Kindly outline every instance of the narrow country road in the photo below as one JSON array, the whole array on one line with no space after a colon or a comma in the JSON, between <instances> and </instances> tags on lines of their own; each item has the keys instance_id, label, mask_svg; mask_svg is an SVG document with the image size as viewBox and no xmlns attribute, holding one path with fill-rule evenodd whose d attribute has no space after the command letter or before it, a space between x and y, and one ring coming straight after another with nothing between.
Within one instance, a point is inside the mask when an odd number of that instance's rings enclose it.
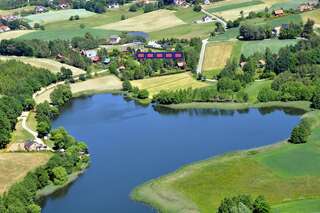
<instances>
[{"instance_id":1,"label":"narrow country road","mask_svg":"<svg viewBox=\"0 0 320 213\"><path fill-rule=\"evenodd\" d=\"M208 42L208 39L204 39L206 40L202 40L202 46L199 59L197 69L197 74L200 74L202 71L202 67L204 59L205 52L206 46Z\"/></svg>"},{"instance_id":2,"label":"narrow country road","mask_svg":"<svg viewBox=\"0 0 320 213\"><path fill-rule=\"evenodd\" d=\"M22 121L22 128L28 132L33 136L35 141L40 144L45 145L45 144L42 139L38 138L38 134L35 130L34 132L30 127L28 127L27 123L27 119L30 113L30 111L26 111L21 113L23 114L20 116L20 118Z\"/></svg>"}]
</instances>

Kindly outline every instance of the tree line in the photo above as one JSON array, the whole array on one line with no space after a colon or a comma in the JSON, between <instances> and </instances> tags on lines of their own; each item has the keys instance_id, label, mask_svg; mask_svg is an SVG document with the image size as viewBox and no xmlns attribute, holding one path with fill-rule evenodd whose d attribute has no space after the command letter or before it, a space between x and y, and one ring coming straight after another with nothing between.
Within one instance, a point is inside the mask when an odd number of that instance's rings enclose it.
<instances>
[{"instance_id":1,"label":"tree line","mask_svg":"<svg viewBox=\"0 0 320 213\"><path fill-rule=\"evenodd\" d=\"M33 108L35 104L32 98L32 94L37 91L42 87L49 85L57 80L56 76L47 70L33 67L16 61L8 61L6 62L0 62L0 82L1 80L0 88L0 92L1 96L0 101L0 148L4 148L11 140L11 133L15 128L16 122L17 124L17 119L21 114L23 110L29 110Z\"/></svg>"}]
</instances>

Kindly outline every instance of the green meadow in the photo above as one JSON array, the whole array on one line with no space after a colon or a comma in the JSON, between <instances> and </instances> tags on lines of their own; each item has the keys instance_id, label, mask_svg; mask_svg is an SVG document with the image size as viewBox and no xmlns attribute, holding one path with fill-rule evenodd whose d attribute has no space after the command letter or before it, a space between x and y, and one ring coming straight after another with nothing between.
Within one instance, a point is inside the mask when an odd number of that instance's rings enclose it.
<instances>
[{"instance_id":1,"label":"green meadow","mask_svg":"<svg viewBox=\"0 0 320 213\"><path fill-rule=\"evenodd\" d=\"M229 10L236 9L244 7L254 6L255 5L262 4L265 2L258 0L251 0L253 1L242 2L238 3L228 4L221 6L208 9L208 12L211 13L220 12Z\"/></svg>"},{"instance_id":2,"label":"green meadow","mask_svg":"<svg viewBox=\"0 0 320 213\"><path fill-rule=\"evenodd\" d=\"M186 208L182 205L188 204L186 211L190 210L206 213L215 212L221 201L224 197L228 197L239 194L250 194L253 196L263 194L266 198L273 206L274 212L288 213L297 212L320 212L319 200L313 198L320 198L320 180L320 159L320 111L312 111L303 116L313 120L313 129L307 144L295 145L284 142L254 150L243 151L227 154L189 165L173 173L146 183L133 191L132 196L136 200L148 203L161 210L168 212ZM271 82L260 82L260 83L246 89L254 95L256 87L260 87ZM296 107L307 108L302 104L295 102Z\"/></svg>"},{"instance_id":3,"label":"green meadow","mask_svg":"<svg viewBox=\"0 0 320 213\"><path fill-rule=\"evenodd\" d=\"M255 41L245 41L241 42L242 44L241 53L245 55L247 57L252 55L257 52L262 53L264 53L266 48L270 48L270 49L273 53L277 53L282 47L293 45L297 43L299 41L295 39L289 40L285 40L271 39L267 39L269 40Z\"/></svg>"},{"instance_id":4,"label":"green meadow","mask_svg":"<svg viewBox=\"0 0 320 213\"><path fill-rule=\"evenodd\" d=\"M76 29L64 29L58 30L60 29L52 30L47 30L41 31L41 30L27 34L17 38L18 39L24 39L29 40L33 39L48 40L54 40L59 39L66 40L70 40L74 37L79 36L84 36L87 32L91 33L94 37L101 38L106 38L106 39L111 35L119 34L121 33L117 31L87 28L82 29L79 27Z\"/></svg>"}]
</instances>

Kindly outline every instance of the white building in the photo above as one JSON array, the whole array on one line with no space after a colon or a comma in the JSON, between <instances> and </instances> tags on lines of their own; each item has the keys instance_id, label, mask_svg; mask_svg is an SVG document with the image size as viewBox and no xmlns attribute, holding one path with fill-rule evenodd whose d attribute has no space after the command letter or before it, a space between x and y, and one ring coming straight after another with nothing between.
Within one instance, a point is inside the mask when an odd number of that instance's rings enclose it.
<instances>
[{"instance_id":1,"label":"white building","mask_svg":"<svg viewBox=\"0 0 320 213\"><path fill-rule=\"evenodd\" d=\"M160 49L163 47L155 41L149 41L147 45L147 47L156 48L156 49Z\"/></svg>"}]
</instances>

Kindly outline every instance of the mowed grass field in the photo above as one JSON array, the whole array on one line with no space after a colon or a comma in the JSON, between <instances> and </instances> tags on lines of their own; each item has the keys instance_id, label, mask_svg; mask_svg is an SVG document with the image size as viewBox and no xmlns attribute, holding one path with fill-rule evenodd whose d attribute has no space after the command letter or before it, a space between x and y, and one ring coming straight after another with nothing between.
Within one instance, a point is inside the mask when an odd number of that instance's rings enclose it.
<instances>
[{"instance_id":1,"label":"mowed grass field","mask_svg":"<svg viewBox=\"0 0 320 213\"><path fill-rule=\"evenodd\" d=\"M222 69L226 64L228 60L231 56L233 48L233 42L223 42L221 43L209 43L206 48L205 53L203 65L203 67L202 67L204 71L216 69Z\"/></svg>"},{"instance_id":2,"label":"mowed grass field","mask_svg":"<svg viewBox=\"0 0 320 213\"><path fill-rule=\"evenodd\" d=\"M185 22L175 16L174 11L164 10L159 10L143 14L138 16L121 21L101 26L98 27L98 29L116 30L121 31L139 31L150 32L160 30L177 26L185 24Z\"/></svg>"},{"instance_id":3,"label":"mowed grass field","mask_svg":"<svg viewBox=\"0 0 320 213\"><path fill-rule=\"evenodd\" d=\"M265 2L258 0L254 0L252 1L245 1L237 3L237 2L231 4L231 3L215 7L208 9L208 12L213 13L215 13L229 10L242 8L245 7L252 6L260 4L262 4Z\"/></svg>"},{"instance_id":4,"label":"mowed grass field","mask_svg":"<svg viewBox=\"0 0 320 213\"><path fill-rule=\"evenodd\" d=\"M4 192L12 185L23 178L29 171L34 169L46 163L53 154L47 153L0 153L0 195Z\"/></svg>"},{"instance_id":5,"label":"mowed grass field","mask_svg":"<svg viewBox=\"0 0 320 213\"><path fill-rule=\"evenodd\" d=\"M65 10L51 11L43 13L34 14L26 16L25 19L26 19L31 22L29 23L32 25L35 23L43 24L60 21L67 20L72 16L78 15L81 18L79 19L83 18L93 16L96 14L88 11L84 9L67 9Z\"/></svg>"},{"instance_id":6,"label":"mowed grass field","mask_svg":"<svg viewBox=\"0 0 320 213\"><path fill-rule=\"evenodd\" d=\"M280 213L284 212L291 213L301 213L306 211L307 210L311 213L316 213L320 211L320 199L304 199L306 200L301 200L289 202L282 204L274 206L273 213Z\"/></svg>"},{"instance_id":7,"label":"mowed grass field","mask_svg":"<svg viewBox=\"0 0 320 213\"><path fill-rule=\"evenodd\" d=\"M244 90L248 95L249 97L249 103L256 103L257 101L257 97L260 90L266 87L271 86L272 80L265 80L261 81L256 81L247 86Z\"/></svg>"},{"instance_id":8,"label":"mowed grass field","mask_svg":"<svg viewBox=\"0 0 320 213\"><path fill-rule=\"evenodd\" d=\"M295 39L289 40L285 40L271 39L267 39L269 40L255 41L247 41L241 42L241 47L242 45L241 52L241 53L245 55L247 57L252 55L257 52L260 53L264 53L266 49L266 48L270 48L270 49L273 53L277 53L281 48L287 46L294 45L299 41Z\"/></svg>"},{"instance_id":9,"label":"mowed grass field","mask_svg":"<svg viewBox=\"0 0 320 213\"><path fill-rule=\"evenodd\" d=\"M198 81L193 78L191 73L181 73L179 74L175 74L158 77L154 77L140 80L137 80L131 81L132 85L137 87L141 89L147 89L149 92L151 96L153 96L158 93L162 90L166 90L173 91L179 89L195 88L199 88L208 86L208 84L203 82Z\"/></svg>"},{"instance_id":10,"label":"mowed grass field","mask_svg":"<svg viewBox=\"0 0 320 213\"><path fill-rule=\"evenodd\" d=\"M58 73L60 71L61 67L63 67L71 69L73 73L73 76L80 76L78 75L87 73L83 70L66 64L63 64L54 60L50 59L40 58L22 57L10 56L0 56L0 60L17 60L31 65L40 68L44 68L54 73Z\"/></svg>"},{"instance_id":11,"label":"mowed grass field","mask_svg":"<svg viewBox=\"0 0 320 213\"><path fill-rule=\"evenodd\" d=\"M320 159L320 127L319 123L320 119L320 111L314 111L304 115L312 118L317 122L313 122L314 128L307 144L295 145L287 143L281 143L271 146L255 150L232 153L193 164L185 167L171 174L149 182L136 189L132 195L135 199L149 203L166 211L175 210L182 212L199 212L204 213L215 212L221 201L225 197L241 194L250 194L253 196L264 195L269 202L273 205L275 210L280 209L281 213L304 212L320 212L320 208L316 201L311 201L308 199L320 197L320 164L318 163ZM299 203L289 203L287 202L297 200L303 204L303 211L299 211L300 206ZM186 209L182 204L189 203Z\"/></svg>"},{"instance_id":12,"label":"mowed grass field","mask_svg":"<svg viewBox=\"0 0 320 213\"><path fill-rule=\"evenodd\" d=\"M0 41L5 39L9 40L7 39L14 39L19 37L36 31L32 30L14 30L16 31L12 31L1 33L0 34Z\"/></svg>"}]
</instances>

